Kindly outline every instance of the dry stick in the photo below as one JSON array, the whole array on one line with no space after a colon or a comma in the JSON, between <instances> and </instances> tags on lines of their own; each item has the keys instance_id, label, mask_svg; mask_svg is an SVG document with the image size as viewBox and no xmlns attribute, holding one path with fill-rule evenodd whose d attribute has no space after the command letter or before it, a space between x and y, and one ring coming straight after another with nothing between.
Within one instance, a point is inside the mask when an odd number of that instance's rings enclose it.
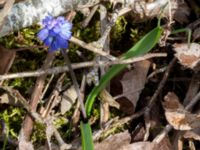
<instances>
[{"instance_id":1,"label":"dry stick","mask_svg":"<svg viewBox=\"0 0 200 150\"><path fill-rule=\"evenodd\" d=\"M186 106L192 99L197 93L199 89L200 85L200 84L197 84L198 81L200 81L199 76L200 76L200 72L198 72L194 74L191 80L190 84L188 88L187 93L183 101L183 105Z\"/></svg>"},{"instance_id":2,"label":"dry stick","mask_svg":"<svg viewBox=\"0 0 200 150\"><path fill-rule=\"evenodd\" d=\"M196 103L200 100L200 90L197 94L192 100L185 108L185 110L190 111L191 111L191 110Z\"/></svg>"},{"instance_id":3,"label":"dry stick","mask_svg":"<svg viewBox=\"0 0 200 150\"><path fill-rule=\"evenodd\" d=\"M95 5L92 9L89 15L90 16L86 16L88 17L82 22L82 26L83 28L87 27L90 21L94 15L99 6L100 5Z\"/></svg>"},{"instance_id":4,"label":"dry stick","mask_svg":"<svg viewBox=\"0 0 200 150\"><path fill-rule=\"evenodd\" d=\"M40 97L42 94L42 92L44 85L47 74L44 74L37 78L37 79L34 90L31 96L30 105L31 109L35 111L36 111L37 105L40 99ZM19 138L19 142L20 140L24 141L24 140L28 141L30 140L30 136L32 132L33 127L33 123L34 123L32 119L29 115L26 115L24 120L23 123L20 133ZM50 67L52 62L54 58L54 53L48 53L48 54L42 67L44 70Z\"/></svg>"},{"instance_id":5,"label":"dry stick","mask_svg":"<svg viewBox=\"0 0 200 150\"><path fill-rule=\"evenodd\" d=\"M90 50L90 51L95 53L106 57L110 59L111 60L115 60L117 59L113 56L103 51L102 50L102 49L97 47L99 46L94 44L98 44L94 42L95 43L90 43L88 44L74 37L71 37L70 40L70 42L74 43L88 50Z\"/></svg>"},{"instance_id":6,"label":"dry stick","mask_svg":"<svg viewBox=\"0 0 200 150\"><path fill-rule=\"evenodd\" d=\"M80 63L76 63L72 64L72 69L77 69L94 66L96 67L103 66L107 66L117 64L128 64L144 60L156 57L166 57L166 53L150 53L152 54L147 54L143 56L139 57L137 57L125 60L118 60L111 62L99 62L99 64L93 61L86 62ZM0 75L0 80L11 79L16 78L31 77L35 77L40 76L46 74L56 74L64 72L69 71L69 70L68 66L64 66L60 67L55 67L48 69L41 69L36 71L30 72L26 72L16 73L4 75Z\"/></svg>"},{"instance_id":7,"label":"dry stick","mask_svg":"<svg viewBox=\"0 0 200 150\"><path fill-rule=\"evenodd\" d=\"M75 126L76 127L80 117L80 110L79 112L80 105L79 100L76 105L76 107L73 114L72 118L72 122L73 126ZM85 94L84 96L86 84L86 75L84 72L84 76L83 74L80 90L81 94L83 101L85 96Z\"/></svg>"},{"instance_id":8,"label":"dry stick","mask_svg":"<svg viewBox=\"0 0 200 150\"><path fill-rule=\"evenodd\" d=\"M15 90L9 87L4 86L0 86L0 88L6 91L11 97L15 99L16 103L17 102L19 101L23 108L26 109L26 110L37 122L42 123L43 123L43 119L41 117L36 111L32 110L31 109L28 102L27 101L19 92L18 90Z\"/></svg>"},{"instance_id":9,"label":"dry stick","mask_svg":"<svg viewBox=\"0 0 200 150\"><path fill-rule=\"evenodd\" d=\"M165 84L168 78L170 72L172 68L176 61L176 57L175 59L174 57L168 66L164 75L163 78L159 84L159 85L154 94L151 98L150 100L147 108L146 111L146 112L150 113L149 112L155 102L157 97L161 91Z\"/></svg>"},{"instance_id":10,"label":"dry stick","mask_svg":"<svg viewBox=\"0 0 200 150\"><path fill-rule=\"evenodd\" d=\"M58 101L59 91L62 87L62 85L65 75L65 73L63 73L59 78L57 81L57 82L54 89L48 99L48 101L45 105L43 109L42 111L41 109L41 113L42 117L46 118L50 113L53 108L55 107L55 103L59 103Z\"/></svg>"},{"instance_id":11,"label":"dry stick","mask_svg":"<svg viewBox=\"0 0 200 150\"><path fill-rule=\"evenodd\" d=\"M54 77L54 74L52 74L50 78L43 91L40 99L42 100L44 97L52 81Z\"/></svg>"},{"instance_id":12,"label":"dry stick","mask_svg":"<svg viewBox=\"0 0 200 150\"><path fill-rule=\"evenodd\" d=\"M144 112L145 122L146 130L147 130L145 135L144 137L144 141L146 141L148 139L150 126L151 126L150 123L150 111L157 98L157 97L164 86L168 78L170 72L172 68L176 61L176 58L173 58L173 59L168 66L164 75L163 78L159 84L159 85L156 91L152 97L151 98L147 107L146 108Z\"/></svg>"},{"instance_id":13,"label":"dry stick","mask_svg":"<svg viewBox=\"0 0 200 150\"><path fill-rule=\"evenodd\" d=\"M107 10L105 6L101 5L100 6L100 19L101 35L102 35L100 39L98 40L102 43L99 44L102 45L103 49L106 50L107 53L110 53L110 37L109 39L110 29L108 32L107 28L112 28L109 25L107 14ZM102 127L109 118L109 106L107 102L101 102L100 105L100 127ZM100 73L101 77L103 76L108 68L109 67L101 66L100 69ZM102 61L100 60L106 61L107 59L107 58L99 56L97 56L96 59L97 62ZM108 83L107 87L108 91L110 89L109 85ZM104 40L102 40L103 38L104 36ZM107 32L106 34L104 33Z\"/></svg>"},{"instance_id":14,"label":"dry stick","mask_svg":"<svg viewBox=\"0 0 200 150\"><path fill-rule=\"evenodd\" d=\"M150 123L150 111L157 98L157 97L163 88L168 78L170 72L172 68L176 61L176 57L175 59L174 57L168 66L164 75L163 78L159 84L159 85L155 92L151 98L147 107L144 114L145 121L146 131L144 138L144 141L148 141L147 140L149 136L149 132L151 124Z\"/></svg>"},{"instance_id":15,"label":"dry stick","mask_svg":"<svg viewBox=\"0 0 200 150\"><path fill-rule=\"evenodd\" d=\"M68 66L70 75L71 75L72 81L74 85L74 87L78 96L79 101L80 103L82 114L84 119L87 119L87 117L85 109L83 102L83 98L82 98L78 83L76 79L76 78L75 74L71 65L71 63L66 52L64 52L66 51L62 49L61 51L63 55L67 65Z\"/></svg>"},{"instance_id":16,"label":"dry stick","mask_svg":"<svg viewBox=\"0 0 200 150\"><path fill-rule=\"evenodd\" d=\"M3 86L4 87L0 86L0 88L5 90L6 91L13 97L17 99L18 102L19 100L22 105L24 109L25 108L27 111L35 120L36 121L42 124L47 125L45 120L35 111L31 110L31 109L28 103L25 99L17 90L13 90L12 88ZM52 122L51 124L54 130L54 135L56 138L56 139L61 147L65 147L66 149L66 147L70 148L72 146L68 144L67 144L64 142L56 128L54 126ZM59 84L58 82L62 82L60 80L62 80L64 76L63 74L61 77L61 78L57 79L60 81L57 82L57 87L58 89ZM7 141L13 145L14 144L13 141ZM16 143L15 145L17 146L18 145L16 141L15 143ZM1 138L0 140L1 142Z\"/></svg>"},{"instance_id":17,"label":"dry stick","mask_svg":"<svg viewBox=\"0 0 200 150\"><path fill-rule=\"evenodd\" d=\"M53 126L54 130L54 135L59 144L60 148L60 150L65 150L66 148L66 150L71 148L71 146L72 145L65 143L57 129Z\"/></svg>"},{"instance_id":18,"label":"dry stick","mask_svg":"<svg viewBox=\"0 0 200 150\"><path fill-rule=\"evenodd\" d=\"M34 49L44 48L48 48L48 47L44 45L40 46L36 45L35 46L21 47L20 48L8 49L11 51L16 51L16 52L28 50L32 51Z\"/></svg>"},{"instance_id":19,"label":"dry stick","mask_svg":"<svg viewBox=\"0 0 200 150\"><path fill-rule=\"evenodd\" d=\"M148 75L147 80L148 80L158 74L161 73L165 72L167 68L166 66L163 67L158 69Z\"/></svg>"}]
</instances>

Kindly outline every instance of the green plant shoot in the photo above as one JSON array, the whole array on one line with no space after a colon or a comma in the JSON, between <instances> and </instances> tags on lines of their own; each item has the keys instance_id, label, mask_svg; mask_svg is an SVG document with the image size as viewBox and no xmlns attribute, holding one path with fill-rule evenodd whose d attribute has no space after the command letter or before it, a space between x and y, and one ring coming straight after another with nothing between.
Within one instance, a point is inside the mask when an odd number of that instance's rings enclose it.
<instances>
[{"instance_id":1,"label":"green plant shoot","mask_svg":"<svg viewBox=\"0 0 200 150\"><path fill-rule=\"evenodd\" d=\"M150 51L158 42L161 36L163 29L162 29L159 24L158 26L145 35L142 39L138 42L128 51L124 54L123 54L121 58L122 60L143 55ZM90 116L92 107L95 100L98 95L105 87L110 80L127 66L127 64L119 64L112 66L107 72L101 79L98 86L94 87L90 94L88 95L85 106L87 115Z\"/></svg>"},{"instance_id":2,"label":"green plant shoot","mask_svg":"<svg viewBox=\"0 0 200 150\"><path fill-rule=\"evenodd\" d=\"M87 123L85 123L81 121L80 125L82 138L81 137L82 141L82 150L92 150L94 149L92 137L92 133L90 125L87 121Z\"/></svg>"},{"instance_id":3,"label":"green plant shoot","mask_svg":"<svg viewBox=\"0 0 200 150\"><path fill-rule=\"evenodd\" d=\"M129 50L124 54L123 54L121 58L122 60L143 55L150 51L158 42L161 36L163 29L160 25L160 21L159 20L157 27L152 30L148 33L138 42ZM127 66L127 64L119 64L111 67L101 79L98 86L94 87L90 94L88 95L85 106L87 115L89 117L91 114L91 110L96 98L101 91L105 88L107 84L110 80ZM93 150L94 148L93 149L92 135L91 128L88 122L86 123L81 122L81 126L82 142L82 149L85 150Z\"/></svg>"}]
</instances>

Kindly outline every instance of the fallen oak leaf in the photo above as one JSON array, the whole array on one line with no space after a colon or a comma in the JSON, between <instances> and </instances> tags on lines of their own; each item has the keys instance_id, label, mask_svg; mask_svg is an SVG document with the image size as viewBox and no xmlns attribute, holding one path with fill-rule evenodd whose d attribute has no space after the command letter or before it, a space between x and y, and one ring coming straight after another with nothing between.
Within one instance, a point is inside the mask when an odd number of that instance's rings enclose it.
<instances>
[{"instance_id":1,"label":"fallen oak leaf","mask_svg":"<svg viewBox=\"0 0 200 150\"><path fill-rule=\"evenodd\" d=\"M71 109L71 108L76 101L77 97L78 97L75 90L74 86L72 86L64 92L59 98L61 99L60 108L61 115L62 114L64 114Z\"/></svg>"},{"instance_id":2,"label":"fallen oak leaf","mask_svg":"<svg viewBox=\"0 0 200 150\"><path fill-rule=\"evenodd\" d=\"M200 141L200 128L196 128L198 129L194 129L190 131L186 131L183 136L185 139L193 139L199 141Z\"/></svg>"},{"instance_id":3,"label":"fallen oak leaf","mask_svg":"<svg viewBox=\"0 0 200 150\"><path fill-rule=\"evenodd\" d=\"M134 65L133 69L125 70L120 74L114 78L111 82L111 94L115 97L116 101L120 104L120 109L124 112L130 115L134 113L141 93L143 89L146 82L147 74L150 67L151 62L147 60L143 60L145 61L136 62Z\"/></svg>"},{"instance_id":4,"label":"fallen oak leaf","mask_svg":"<svg viewBox=\"0 0 200 150\"><path fill-rule=\"evenodd\" d=\"M123 146L121 150L171 150L172 148L172 146L168 138L166 136L162 141L158 143L154 142L148 142L150 141L142 142L138 142L132 143L128 145Z\"/></svg>"},{"instance_id":5,"label":"fallen oak leaf","mask_svg":"<svg viewBox=\"0 0 200 150\"><path fill-rule=\"evenodd\" d=\"M186 67L194 70L197 71L200 69L200 45L196 43L191 43L189 47L188 43L182 43L178 44L176 43L172 46L174 47L174 51L176 52L175 56L177 57L180 63L181 64Z\"/></svg>"},{"instance_id":6,"label":"fallen oak leaf","mask_svg":"<svg viewBox=\"0 0 200 150\"><path fill-rule=\"evenodd\" d=\"M164 98L163 106L165 111L165 115L167 120L173 127L174 128L178 130L191 130L199 127L200 125L200 114L193 114L185 110L181 104L180 103L178 98L175 93L172 92L168 92L168 93Z\"/></svg>"},{"instance_id":7,"label":"fallen oak leaf","mask_svg":"<svg viewBox=\"0 0 200 150\"><path fill-rule=\"evenodd\" d=\"M125 145L128 145L130 143L131 139L131 137L127 129L126 131L119 133L118 133L114 135L110 136L101 142L99 143L95 143L95 150L118 150L123 149L121 148Z\"/></svg>"}]
</instances>

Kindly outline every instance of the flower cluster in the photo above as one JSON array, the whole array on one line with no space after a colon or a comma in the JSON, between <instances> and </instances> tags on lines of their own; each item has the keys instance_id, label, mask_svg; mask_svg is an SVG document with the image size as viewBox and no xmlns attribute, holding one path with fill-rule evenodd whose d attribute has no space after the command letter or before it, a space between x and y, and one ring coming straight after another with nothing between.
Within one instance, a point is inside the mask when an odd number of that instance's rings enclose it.
<instances>
[{"instance_id":1,"label":"flower cluster","mask_svg":"<svg viewBox=\"0 0 200 150\"><path fill-rule=\"evenodd\" d=\"M48 16L44 19L43 19L42 23L44 26L39 32L37 35L37 36L40 40L44 42L45 45L49 47L49 51L51 52L57 50L61 48L68 48L68 40L71 38L72 34L71 29L72 29L72 25L69 21L65 20L65 18L61 16L56 18L56 19L51 16Z\"/></svg>"}]
</instances>

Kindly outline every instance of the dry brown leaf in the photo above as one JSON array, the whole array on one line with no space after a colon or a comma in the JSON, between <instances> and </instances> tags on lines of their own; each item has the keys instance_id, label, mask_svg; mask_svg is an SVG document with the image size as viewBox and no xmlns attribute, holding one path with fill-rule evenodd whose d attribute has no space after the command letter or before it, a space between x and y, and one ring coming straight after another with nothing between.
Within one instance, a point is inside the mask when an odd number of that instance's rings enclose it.
<instances>
[{"instance_id":1,"label":"dry brown leaf","mask_svg":"<svg viewBox=\"0 0 200 150\"><path fill-rule=\"evenodd\" d=\"M121 150L171 150L172 148L171 144L168 138L167 137L163 139L160 143L150 142L146 141L148 142L138 142L123 146Z\"/></svg>"},{"instance_id":2,"label":"dry brown leaf","mask_svg":"<svg viewBox=\"0 0 200 150\"><path fill-rule=\"evenodd\" d=\"M167 120L175 129L180 130L190 130L196 128L200 126L200 117L197 116L197 115L189 113L189 112L181 110L176 110L178 111L166 111L165 114Z\"/></svg>"},{"instance_id":3,"label":"dry brown leaf","mask_svg":"<svg viewBox=\"0 0 200 150\"><path fill-rule=\"evenodd\" d=\"M0 95L0 104L6 104L14 106L21 106L20 100L19 102L18 99L13 97L7 93L3 93L5 94Z\"/></svg>"},{"instance_id":4,"label":"dry brown leaf","mask_svg":"<svg viewBox=\"0 0 200 150\"><path fill-rule=\"evenodd\" d=\"M169 92L164 98L163 106L165 110L165 115L167 120L175 129L180 130L190 130L196 128L198 128L200 125L200 115L194 114L191 113L185 110L182 105L178 102L178 97L174 94L176 93Z\"/></svg>"},{"instance_id":5,"label":"dry brown leaf","mask_svg":"<svg viewBox=\"0 0 200 150\"><path fill-rule=\"evenodd\" d=\"M160 150L157 146L157 144L152 142L137 142L135 143L123 146L121 150Z\"/></svg>"},{"instance_id":6,"label":"dry brown leaf","mask_svg":"<svg viewBox=\"0 0 200 150\"><path fill-rule=\"evenodd\" d=\"M120 94L119 98L115 99L120 103L120 108L125 112L128 114L133 114L135 110L141 92L144 87L146 79L147 74L150 66L150 61L145 60L145 61L138 62L134 64L134 69L125 71L119 76L112 81L115 82L111 84L111 91L113 90L115 94L114 95ZM119 93L116 94L117 90ZM120 84L119 82L120 80Z\"/></svg>"},{"instance_id":7,"label":"dry brown leaf","mask_svg":"<svg viewBox=\"0 0 200 150\"><path fill-rule=\"evenodd\" d=\"M61 114L63 114L69 110L70 110L70 109L75 102L77 98L77 94L74 88L74 86L72 86L66 91L65 91L61 97L61 101L60 108Z\"/></svg>"},{"instance_id":8,"label":"dry brown leaf","mask_svg":"<svg viewBox=\"0 0 200 150\"><path fill-rule=\"evenodd\" d=\"M168 92L166 96L164 98L163 107L168 110L175 111L178 109L184 109L183 105L179 102L179 99L176 94L172 92Z\"/></svg>"},{"instance_id":9,"label":"dry brown leaf","mask_svg":"<svg viewBox=\"0 0 200 150\"><path fill-rule=\"evenodd\" d=\"M137 125L135 129L131 134L131 140L132 138L131 143L141 141L144 139L145 133L145 129L142 124L143 123L141 123Z\"/></svg>"},{"instance_id":10,"label":"dry brown leaf","mask_svg":"<svg viewBox=\"0 0 200 150\"><path fill-rule=\"evenodd\" d=\"M178 59L181 64L186 67L189 68L196 70L199 70L200 68L200 45L196 43L191 43L189 48L189 46L188 43L183 43L179 44L174 44L173 46L176 53L175 55Z\"/></svg>"},{"instance_id":11,"label":"dry brown leaf","mask_svg":"<svg viewBox=\"0 0 200 150\"><path fill-rule=\"evenodd\" d=\"M194 129L190 131L186 131L183 136L185 139L192 139L200 141L200 128L196 128L198 129Z\"/></svg>"},{"instance_id":12,"label":"dry brown leaf","mask_svg":"<svg viewBox=\"0 0 200 150\"><path fill-rule=\"evenodd\" d=\"M122 148L124 145L128 145L130 143L131 139L130 135L127 130L121 133L118 133L107 138L100 143L96 143L95 146L95 150L122 150Z\"/></svg>"}]
</instances>

